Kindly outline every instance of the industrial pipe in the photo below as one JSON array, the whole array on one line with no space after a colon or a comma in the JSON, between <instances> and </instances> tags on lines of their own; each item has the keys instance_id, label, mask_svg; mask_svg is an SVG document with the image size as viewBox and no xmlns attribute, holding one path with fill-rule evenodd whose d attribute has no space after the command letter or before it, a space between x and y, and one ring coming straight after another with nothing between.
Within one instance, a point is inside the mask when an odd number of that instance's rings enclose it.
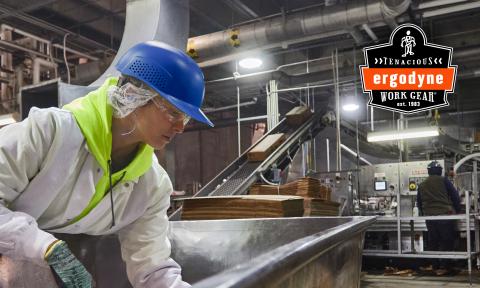
<instances>
[{"instance_id":1,"label":"industrial pipe","mask_svg":"<svg viewBox=\"0 0 480 288\"><path fill-rule=\"evenodd\" d=\"M210 113L228 110L236 108L239 106L240 107L248 106L253 105L257 103L258 99L257 97L253 97L251 101L243 102L239 104L228 105L226 106L215 108L207 108L203 109L204 113Z\"/></svg>"},{"instance_id":2,"label":"industrial pipe","mask_svg":"<svg viewBox=\"0 0 480 288\"><path fill-rule=\"evenodd\" d=\"M343 144L341 144L341 148L352 155L352 156L357 157L358 157L358 154L347 146ZM359 161L360 160L366 164L370 166L374 165L363 157L359 157Z\"/></svg>"},{"instance_id":3,"label":"industrial pipe","mask_svg":"<svg viewBox=\"0 0 480 288\"><path fill-rule=\"evenodd\" d=\"M208 66L205 62L209 60L223 58L227 55L240 53L256 49L260 50L269 48L280 47L286 42L294 40L299 40L328 32L343 30L360 25L373 23L378 21L389 22L397 16L405 12L410 5L411 0L379 0L375 1L369 0L356 0L332 6L318 7L303 11L296 12L271 18L264 21L247 24L222 31L190 38L188 42L187 52L199 58L197 60L201 66Z\"/></svg>"},{"instance_id":4,"label":"industrial pipe","mask_svg":"<svg viewBox=\"0 0 480 288\"><path fill-rule=\"evenodd\" d=\"M478 160L473 158L480 157L480 153L477 152L466 156L460 160L455 164L453 168L453 172L456 173L456 172L460 166L464 164L467 161L471 159L475 159L473 160L476 161Z\"/></svg>"}]
</instances>

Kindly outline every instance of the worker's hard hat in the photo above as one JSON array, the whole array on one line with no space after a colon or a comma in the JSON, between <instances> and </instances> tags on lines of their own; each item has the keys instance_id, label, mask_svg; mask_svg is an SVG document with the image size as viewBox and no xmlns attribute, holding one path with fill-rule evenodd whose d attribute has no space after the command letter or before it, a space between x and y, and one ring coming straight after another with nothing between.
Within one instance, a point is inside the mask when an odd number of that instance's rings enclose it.
<instances>
[{"instance_id":1,"label":"worker's hard hat","mask_svg":"<svg viewBox=\"0 0 480 288\"><path fill-rule=\"evenodd\" d=\"M119 60L115 66L118 71L125 75L130 76L142 81L148 85L174 106L186 114L199 121L213 127L213 124L200 109L203 101L205 88L203 74L196 62L180 50L164 43L157 41L150 41L137 44L129 49Z\"/></svg>"},{"instance_id":2,"label":"worker's hard hat","mask_svg":"<svg viewBox=\"0 0 480 288\"><path fill-rule=\"evenodd\" d=\"M442 171L443 167L441 165L438 161L433 161L429 163L427 167L428 173L430 175L442 175Z\"/></svg>"},{"instance_id":3,"label":"worker's hard hat","mask_svg":"<svg viewBox=\"0 0 480 288\"><path fill-rule=\"evenodd\" d=\"M436 160L431 162L430 162L427 167L428 169L433 168L442 168L441 164L437 161Z\"/></svg>"}]
</instances>

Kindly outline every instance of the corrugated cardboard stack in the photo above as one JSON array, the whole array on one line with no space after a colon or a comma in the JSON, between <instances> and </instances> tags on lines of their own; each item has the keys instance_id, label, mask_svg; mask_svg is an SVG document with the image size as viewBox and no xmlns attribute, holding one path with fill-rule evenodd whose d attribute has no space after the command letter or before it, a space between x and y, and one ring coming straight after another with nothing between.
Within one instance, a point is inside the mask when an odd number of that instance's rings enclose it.
<instances>
[{"instance_id":1,"label":"corrugated cardboard stack","mask_svg":"<svg viewBox=\"0 0 480 288\"><path fill-rule=\"evenodd\" d=\"M315 198L304 198L304 216L338 216L339 212L339 208L340 204L339 203L327 200Z\"/></svg>"},{"instance_id":2,"label":"corrugated cardboard stack","mask_svg":"<svg viewBox=\"0 0 480 288\"><path fill-rule=\"evenodd\" d=\"M304 210L303 205L303 198L295 196L273 195L243 195L239 196L201 197L184 199L182 215L182 220L202 220L225 219L256 218L285 217L302 217Z\"/></svg>"},{"instance_id":3,"label":"corrugated cardboard stack","mask_svg":"<svg viewBox=\"0 0 480 288\"><path fill-rule=\"evenodd\" d=\"M337 216L340 204L336 202L330 201L331 197L331 189L328 187L320 183L320 180L310 177L306 177L280 186L268 185L253 185L249 190L250 195L291 195L302 196L304 199L304 209L305 211L304 216Z\"/></svg>"},{"instance_id":4,"label":"corrugated cardboard stack","mask_svg":"<svg viewBox=\"0 0 480 288\"><path fill-rule=\"evenodd\" d=\"M330 192L331 192L329 188L321 184L319 180L314 178L308 177L304 177L292 182L282 185L278 186L272 185L255 185L251 186L250 191L250 195L295 195L305 197L317 198L326 200L330 200Z\"/></svg>"}]
</instances>

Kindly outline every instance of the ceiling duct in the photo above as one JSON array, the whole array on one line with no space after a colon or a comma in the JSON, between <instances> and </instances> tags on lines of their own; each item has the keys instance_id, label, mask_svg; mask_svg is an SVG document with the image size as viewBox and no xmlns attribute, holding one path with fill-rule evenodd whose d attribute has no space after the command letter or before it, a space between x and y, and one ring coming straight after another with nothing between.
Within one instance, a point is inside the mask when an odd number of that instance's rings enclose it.
<instances>
[{"instance_id":1,"label":"ceiling duct","mask_svg":"<svg viewBox=\"0 0 480 288\"><path fill-rule=\"evenodd\" d=\"M224 57L252 50L266 49L285 46L286 41L300 41L322 33L350 29L359 25L382 21L390 24L395 17L405 12L410 5L411 0L358 0L332 6L323 6L293 13L280 15L263 21L246 24L222 31L190 38L187 49L190 55L197 57L200 65L204 67L219 64L222 57L224 62L232 60Z\"/></svg>"},{"instance_id":2,"label":"ceiling duct","mask_svg":"<svg viewBox=\"0 0 480 288\"><path fill-rule=\"evenodd\" d=\"M184 49L188 38L189 16L189 5L187 0L126 0L126 21L122 41L117 55L107 70L95 81L88 86L70 85L62 82L57 79L37 85L23 86L21 92L21 110L22 118L26 117L31 107L36 106L40 108L55 107L61 107L66 104L77 98L85 95L103 83L107 77L119 75L119 72L115 69L115 65L118 60L129 48L138 43L151 40L156 40L164 42L180 49ZM0 40L0 44L4 44L5 41ZM95 72L95 70L90 70L85 73L91 72Z\"/></svg>"},{"instance_id":3,"label":"ceiling duct","mask_svg":"<svg viewBox=\"0 0 480 288\"><path fill-rule=\"evenodd\" d=\"M94 82L89 85L94 87L102 85L106 78L112 76L118 76L119 72L116 70L115 65L119 59L128 49L137 44L145 41L156 40L164 42L172 46L183 50L187 41L189 22L188 0L126 0L126 18L124 31L121 44L116 56L108 69Z\"/></svg>"}]
</instances>

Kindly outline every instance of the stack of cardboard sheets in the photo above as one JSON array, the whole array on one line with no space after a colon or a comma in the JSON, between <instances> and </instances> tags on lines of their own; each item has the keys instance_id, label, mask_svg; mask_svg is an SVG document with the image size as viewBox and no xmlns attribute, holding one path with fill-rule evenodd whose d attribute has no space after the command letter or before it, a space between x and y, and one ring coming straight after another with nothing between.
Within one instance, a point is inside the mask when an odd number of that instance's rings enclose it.
<instances>
[{"instance_id":1,"label":"stack of cardboard sheets","mask_svg":"<svg viewBox=\"0 0 480 288\"><path fill-rule=\"evenodd\" d=\"M325 185L321 184L320 180L314 178L306 177L280 186L268 185L253 185L249 190L250 195L289 195L302 196L304 199L304 216L338 216L340 203L331 201L331 189Z\"/></svg>"},{"instance_id":2,"label":"stack of cardboard sheets","mask_svg":"<svg viewBox=\"0 0 480 288\"><path fill-rule=\"evenodd\" d=\"M304 198L304 216L338 216L339 212L339 208L340 204L336 202L321 199L315 198Z\"/></svg>"},{"instance_id":3,"label":"stack of cardboard sheets","mask_svg":"<svg viewBox=\"0 0 480 288\"><path fill-rule=\"evenodd\" d=\"M242 195L240 196L201 197L184 199L182 215L182 220L202 220L225 219L254 218L287 217L301 217L304 212L304 205L302 197L295 196L273 195Z\"/></svg>"},{"instance_id":4,"label":"stack of cardboard sheets","mask_svg":"<svg viewBox=\"0 0 480 288\"><path fill-rule=\"evenodd\" d=\"M278 186L272 185L255 185L251 186L250 191L250 195L295 195L304 197L317 198L326 200L330 200L331 190L326 186L321 184L319 180L314 178L308 177L304 177L292 182L282 185Z\"/></svg>"}]
</instances>

